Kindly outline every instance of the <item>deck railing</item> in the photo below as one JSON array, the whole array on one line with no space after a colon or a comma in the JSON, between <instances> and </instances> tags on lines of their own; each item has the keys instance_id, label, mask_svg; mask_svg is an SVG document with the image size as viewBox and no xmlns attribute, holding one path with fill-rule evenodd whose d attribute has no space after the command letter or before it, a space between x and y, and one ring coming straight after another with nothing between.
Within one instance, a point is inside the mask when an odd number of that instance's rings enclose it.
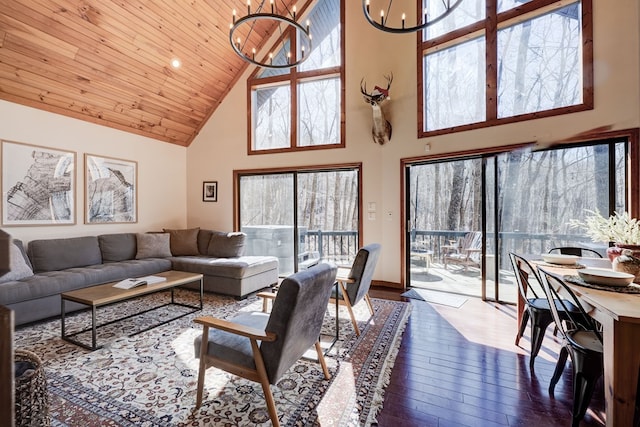
<instances>
[{"instance_id":1,"label":"deck railing","mask_svg":"<svg viewBox=\"0 0 640 427\"><path fill-rule=\"evenodd\" d=\"M570 234L501 232L498 235L499 243L499 251L501 262L499 268L510 269L508 258L508 252L531 254L547 253L550 248L558 246L582 246L598 250L604 255L605 245L594 245L588 237ZM307 230L299 236L302 252L322 260L329 260L346 265L351 264L359 248L358 231L330 231L318 229L319 230ZM445 246L449 246L454 242L458 242L470 231L428 230L412 230L410 234L412 251L432 250L436 259L440 259L445 251ZM488 239L492 239L495 235L489 234ZM488 254L494 254L490 250Z\"/></svg>"},{"instance_id":2,"label":"deck railing","mask_svg":"<svg viewBox=\"0 0 640 427\"><path fill-rule=\"evenodd\" d=\"M354 259L358 249L358 231L336 231L314 230L307 230L305 234L301 236L302 246L306 252L316 252L320 260L330 260L340 264L350 265Z\"/></svg>"},{"instance_id":3,"label":"deck railing","mask_svg":"<svg viewBox=\"0 0 640 427\"><path fill-rule=\"evenodd\" d=\"M525 254L538 254L548 252L551 248L561 246L581 246L597 250L603 255L606 248L604 244L594 244L588 237L579 235L569 234L506 232L498 232L499 251L501 262L499 268L510 269L508 257L508 252L513 252ZM433 250L435 258L441 258L445 251L444 247L454 242L459 242L469 231L420 230L419 230L411 230L411 248L417 251L424 250ZM494 238L494 234L488 233L488 242ZM489 250L488 254L495 254Z\"/></svg>"}]
</instances>

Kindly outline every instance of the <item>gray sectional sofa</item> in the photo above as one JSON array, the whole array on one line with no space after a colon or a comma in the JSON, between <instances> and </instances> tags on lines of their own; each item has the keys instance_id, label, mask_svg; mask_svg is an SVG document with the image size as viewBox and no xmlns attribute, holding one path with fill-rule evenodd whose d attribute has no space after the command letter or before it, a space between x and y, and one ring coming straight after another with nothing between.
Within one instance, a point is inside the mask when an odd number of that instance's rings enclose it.
<instances>
[{"instance_id":1,"label":"gray sectional sofa","mask_svg":"<svg viewBox=\"0 0 640 427\"><path fill-rule=\"evenodd\" d=\"M29 242L26 252L20 240L14 240L10 253L12 270L0 279L0 304L14 310L16 326L61 314L60 294L64 292L132 277L150 275L169 270L178 270L204 274L203 284L205 291L225 294L240 298L278 282L278 259L271 256L242 256L245 235L241 233L226 233L193 228L182 230L166 230L162 233L121 233L69 238L34 240ZM71 305L69 309L76 309L81 307Z\"/></svg>"}]
</instances>

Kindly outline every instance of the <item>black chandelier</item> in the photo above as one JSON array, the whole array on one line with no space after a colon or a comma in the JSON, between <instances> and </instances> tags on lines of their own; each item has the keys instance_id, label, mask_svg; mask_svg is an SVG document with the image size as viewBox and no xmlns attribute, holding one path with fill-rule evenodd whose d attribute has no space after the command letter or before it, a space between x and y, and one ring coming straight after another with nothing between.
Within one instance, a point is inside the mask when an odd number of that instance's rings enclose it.
<instances>
[{"instance_id":1,"label":"black chandelier","mask_svg":"<svg viewBox=\"0 0 640 427\"><path fill-rule=\"evenodd\" d=\"M380 15L377 21L370 14L370 0L362 0L363 10L365 17L369 23L379 30L392 33L409 33L422 30L442 20L448 16L461 4L462 0L441 0L442 4L442 8L438 7L435 15L426 8L417 20L417 24L413 26L406 26L406 14L402 13L400 26L390 26L387 22L392 6L393 0L389 0L385 18L385 13L384 9L380 9Z\"/></svg>"},{"instance_id":2,"label":"black chandelier","mask_svg":"<svg viewBox=\"0 0 640 427\"><path fill-rule=\"evenodd\" d=\"M298 66L310 56L304 52L310 52L312 47L310 30L310 22L307 20L304 26L297 22L297 11L295 6L290 10L285 2L281 0L282 6L279 14L274 0L269 0L270 10L265 10L265 0L261 1L255 12L251 13L251 0L247 0L247 15L238 19L236 9L232 13L232 21L230 25L229 40L234 51L243 59L248 62L261 67L273 69L285 69ZM299 52L286 52L286 56L280 55L274 58L273 51L263 60L257 60L256 55L256 48L252 47L250 53L246 44L256 24L261 21L277 21L279 27L281 23L296 29L300 35L299 40ZM245 40L235 35L236 30L244 24L250 26Z\"/></svg>"}]
</instances>

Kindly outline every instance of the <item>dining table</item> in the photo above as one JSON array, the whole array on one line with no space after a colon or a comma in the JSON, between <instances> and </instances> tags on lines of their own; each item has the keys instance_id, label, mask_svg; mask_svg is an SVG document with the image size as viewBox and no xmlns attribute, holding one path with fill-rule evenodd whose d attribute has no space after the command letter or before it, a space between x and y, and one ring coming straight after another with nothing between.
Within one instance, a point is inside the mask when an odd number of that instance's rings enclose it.
<instances>
[{"instance_id":1,"label":"dining table","mask_svg":"<svg viewBox=\"0 0 640 427\"><path fill-rule=\"evenodd\" d=\"M636 403L640 365L640 293L626 293L618 292L615 287L598 289L577 284L578 280L571 280L571 276L578 276L579 268L594 268L613 269L610 259L590 258L585 257L579 258L575 267L545 263L539 256L527 257L538 269L543 269L560 277L577 296L588 314L602 325L604 372L604 384L606 419L606 426L633 426L636 415ZM518 297L518 314L524 307L525 301Z\"/></svg>"}]
</instances>

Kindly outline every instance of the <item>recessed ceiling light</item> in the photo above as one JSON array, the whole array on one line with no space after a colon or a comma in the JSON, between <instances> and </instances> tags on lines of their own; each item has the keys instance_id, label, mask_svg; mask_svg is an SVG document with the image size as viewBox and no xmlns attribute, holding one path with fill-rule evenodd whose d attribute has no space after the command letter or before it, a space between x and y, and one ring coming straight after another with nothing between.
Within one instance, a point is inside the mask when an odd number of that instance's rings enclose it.
<instances>
[{"instance_id":1,"label":"recessed ceiling light","mask_svg":"<svg viewBox=\"0 0 640 427\"><path fill-rule=\"evenodd\" d=\"M181 61L177 58L175 58L171 60L171 64L173 68L177 69L181 67Z\"/></svg>"}]
</instances>

